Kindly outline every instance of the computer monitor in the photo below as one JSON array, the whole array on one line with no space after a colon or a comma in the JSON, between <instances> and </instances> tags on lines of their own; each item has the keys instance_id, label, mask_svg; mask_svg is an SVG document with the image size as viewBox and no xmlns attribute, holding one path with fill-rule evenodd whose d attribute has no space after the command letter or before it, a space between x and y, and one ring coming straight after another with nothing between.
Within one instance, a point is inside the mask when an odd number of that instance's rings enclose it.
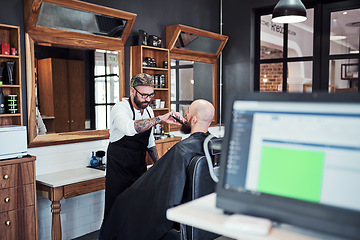
<instances>
[{"instance_id":1,"label":"computer monitor","mask_svg":"<svg viewBox=\"0 0 360 240\"><path fill-rule=\"evenodd\" d=\"M238 213L267 218L276 222L289 224L329 233L333 235L359 239L360 231L360 94L330 94L326 93L300 94L249 93L229 98L226 113L225 137L223 141L219 180L216 191L216 206L228 213Z\"/></svg>"}]
</instances>

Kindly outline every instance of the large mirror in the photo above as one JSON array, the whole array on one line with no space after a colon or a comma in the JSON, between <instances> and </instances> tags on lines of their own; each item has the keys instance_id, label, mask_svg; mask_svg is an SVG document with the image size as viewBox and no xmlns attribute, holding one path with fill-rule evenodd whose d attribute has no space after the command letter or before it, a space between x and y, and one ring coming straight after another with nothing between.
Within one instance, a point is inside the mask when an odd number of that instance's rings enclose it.
<instances>
[{"instance_id":1,"label":"large mirror","mask_svg":"<svg viewBox=\"0 0 360 240\"><path fill-rule=\"evenodd\" d=\"M216 112L214 122L215 124L218 110L218 87L217 60L229 37L226 36L195 28L178 24L166 27L166 47L170 50L171 64L171 110L182 112L183 115L192 101L200 98L205 99L213 103Z\"/></svg>"},{"instance_id":2,"label":"large mirror","mask_svg":"<svg viewBox=\"0 0 360 240\"><path fill-rule=\"evenodd\" d=\"M26 53L28 109L28 127L29 147L33 147L77 142L108 138L108 113L112 105L118 100L125 96L124 83L124 46L137 15L88 3L70 0L66 1L56 0L25 0L24 12L26 27ZM39 128L40 120L45 124L47 130L46 134ZM56 16L56 18L49 18L49 16Z\"/></svg>"}]
</instances>

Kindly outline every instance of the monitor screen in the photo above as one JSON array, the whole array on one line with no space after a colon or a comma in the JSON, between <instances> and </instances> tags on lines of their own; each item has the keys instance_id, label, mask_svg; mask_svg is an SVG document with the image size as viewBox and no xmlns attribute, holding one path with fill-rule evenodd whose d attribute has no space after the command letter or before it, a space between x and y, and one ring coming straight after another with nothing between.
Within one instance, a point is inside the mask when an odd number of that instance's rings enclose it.
<instances>
[{"instance_id":1,"label":"monitor screen","mask_svg":"<svg viewBox=\"0 0 360 240\"><path fill-rule=\"evenodd\" d=\"M360 96L356 95L304 94L275 94L253 93L239 98L234 98L230 100L232 108L228 110L220 172L220 178L217 188L217 206L230 213L242 213L269 218L275 221L284 222L327 232L341 236L349 237L360 236L360 173Z\"/></svg>"}]
</instances>

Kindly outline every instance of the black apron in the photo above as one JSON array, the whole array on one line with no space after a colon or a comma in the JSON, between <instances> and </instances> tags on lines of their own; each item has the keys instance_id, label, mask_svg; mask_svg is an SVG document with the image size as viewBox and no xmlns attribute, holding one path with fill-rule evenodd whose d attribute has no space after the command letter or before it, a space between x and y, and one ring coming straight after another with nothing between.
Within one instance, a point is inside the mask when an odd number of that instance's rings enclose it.
<instances>
[{"instance_id":1,"label":"black apron","mask_svg":"<svg viewBox=\"0 0 360 240\"><path fill-rule=\"evenodd\" d=\"M145 158L150 134L151 134L152 128L142 133L136 134L133 136L125 136L113 143L110 142L107 151L107 161L105 187L105 210L104 217L105 219L117 196L127 188L131 186L147 169ZM133 113L133 120L135 120L135 111L130 99L129 101L130 107ZM150 112L146 109L149 116L151 118Z\"/></svg>"}]
</instances>

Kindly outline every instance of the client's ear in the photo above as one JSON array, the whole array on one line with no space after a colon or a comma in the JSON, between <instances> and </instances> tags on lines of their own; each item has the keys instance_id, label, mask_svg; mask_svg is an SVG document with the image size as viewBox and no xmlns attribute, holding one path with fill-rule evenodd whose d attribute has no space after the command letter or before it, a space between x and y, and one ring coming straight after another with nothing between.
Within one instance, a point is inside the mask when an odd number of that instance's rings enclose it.
<instances>
[{"instance_id":1,"label":"client's ear","mask_svg":"<svg viewBox=\"0 0 360 240\"><path fill-rule=\"evenodd\" d=\"M191 125L195 125L197 122L198 121L197 116L193 116L191 120Z\"/></svg>"}]
</instances>

